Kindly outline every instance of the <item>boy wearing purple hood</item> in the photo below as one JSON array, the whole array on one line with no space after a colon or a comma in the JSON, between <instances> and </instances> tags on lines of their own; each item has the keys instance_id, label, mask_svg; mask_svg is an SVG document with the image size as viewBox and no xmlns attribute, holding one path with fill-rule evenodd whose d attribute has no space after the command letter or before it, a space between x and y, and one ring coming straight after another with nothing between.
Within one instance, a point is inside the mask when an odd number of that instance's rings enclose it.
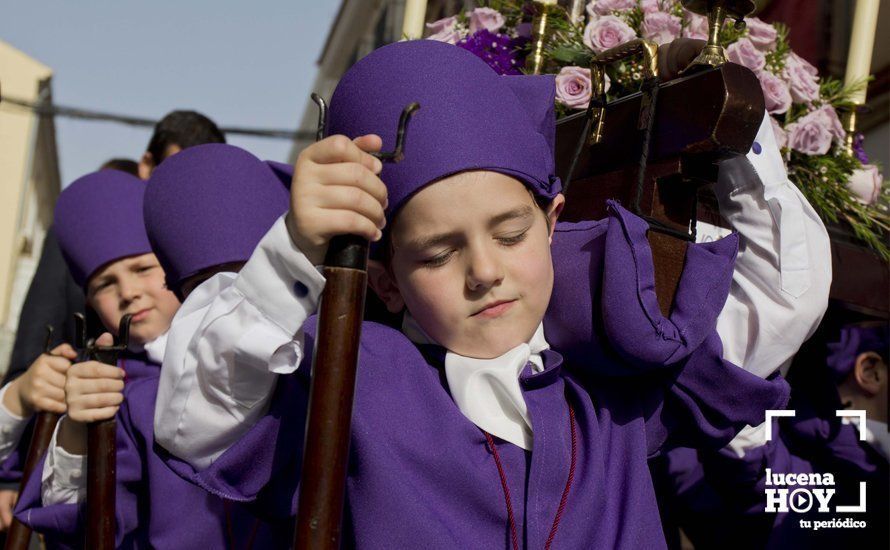
<instances>
[{"instance_id":1,"label":"boy wearing purple hood","mask_svg":"<svg viewBox=\"0 0 890 550\"><path fill-rule=\"evenodd\" d=\"M104 326L114 333L123 314L131 313L130 346L117 367L92 361L75 364L68 370L65 396L68 413L61 421L45 458L24 489L15 511L17 517L55 546L82 547L86 482L86 424L109 418L117 418L116 547L195 547L199 545L249 547L256 540L267 542L263 524L241 506L224 501L181 479L157 456L152 429L157 382L169 325L180 303L165 283L165 272L151 248L142 218L146 183L120 172L102 171L78 179L61 193L55 212L55 226L62 252L75 279L84 286L89 305L96 311ZM278 179L267 169L266 180L254 180L254 185L280 187L286 206L286 195ZM112 343L108 332L99 339L105 345ZM251 185L239 180L238 184L248 189Z\"/></svg>"},{"instance_id":2,"label":"boy wearing purple hood","mask_svg":"<svg viewBox=\"0 0 890 550\"><path fill-rule=\"evenodd\" d=\"M370 282L391 311L404 311L402 332L373 323L364 323L353 418L344 543L361 547L535 547L636 548L664 546L646 459L671 443L714 448L726 444L744 425L761 423L764 409L782 407L788 393L783 381L766 381L725 361L715 325L732 283L737 237L690 247L673 314L665 319L658 310L645 223L613 203L608 220L556 227L563 200L553 166L553 79L548 77L499 77L469 52L436 42L405 42L384 47L359 62L343 77L331 101L331 137L305 150L295 168L290 212L275 223L238 275L219 274L194 290L204 300L198 323L172 326L155 423L158 442L183 460L169 459L172 466L200 486L231 499L252 501L282 519L294 514L300 474L315 311L324 280L316 270L331 236L350 232L376 242ZM575 315L597 326L584 344L589 353L569 370L548 342L552 337L544 314L558 322ZM368 153L394 142L396 120L406 103L422 104L409 129L405 161L384 167ZM550 292L559 278L575 281L574 312L550 314L555 298ZM607 379L599 372L656 370L645 378ZM552 262L551 244L564 258Z\"/></svg>"}]
</instances>

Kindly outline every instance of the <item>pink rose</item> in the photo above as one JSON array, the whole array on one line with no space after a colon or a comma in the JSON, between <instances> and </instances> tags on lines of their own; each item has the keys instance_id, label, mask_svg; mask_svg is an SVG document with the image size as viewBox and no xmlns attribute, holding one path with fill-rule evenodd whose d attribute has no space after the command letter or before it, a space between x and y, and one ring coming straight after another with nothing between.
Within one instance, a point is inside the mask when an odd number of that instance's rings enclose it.
<instances>
[{"instance_id":1,"label":"pink rose","mask_svg":"<svg viewBox=\"0 0 890 550\"><path fill-rule=\"evenodd\" d=\"M803 70L809 74L814 77L818 77L818 69L806 60L791 50L786 57L786 63L789 61L801 66Z\"/></svg>"},{"instance_id":2,"label":"pink rose","mask_svg":"<svg viewBox=\"0 0 890 550\"><path fill-rule=\"evenodd\" d=\"M598 15L609 15L617 11L633 9L637 4L636 0L595 0L590 2L589 2L586 8L589 16L594 17Z\"/></svg>"},{"instance_id":3,"label":"pink rose","mask_svg":"<svg viewBox=\"0 0 890 550\"><path fill-rule=\"evenodd\" d=\"M683 36L687 38L706 40L708 39L709 26L707 17L690 12L686 12L686 17L687 25L683 32Z\"/></svg>"},{"instance_id":4,"label":"pink rose","mask_svg":"<svg viewBox=\"0 0 890 550\"><path fill-rule=\"evenodd\" d=\"M808 155L823 155L827 153L831 146L833 136L830 127L830 122L825 114L818 111L813 111L786 127L788 134L788 144L791 148Z\"/></svg>"},{"instance_id":5,"label":"pink rose","mask_svg":"<svg viewBox=\"0 0 890 550\"><path fill-rule=\"evenodd\" d=\"M584 44L595 52L599 53L627 42L636 38L635 31L622 20L617 17L607 15L591 21L585 28L583 38Z\"/></svg>"},{"instance_id":6,"label":"pink rose","mask_svg":"<svg viewBox=\"0 0 890 550\"><path fill-rule=\"evenodd\" d=\"M660 11L659 3L658 0L642 0L641 5L642 10L645 14L652 13Z\"/></svg>"},{"instance_id":7,"label":"pink rose","mask_svg":"<svg viewBox=\"0 0 890 550\"><path fill-rule=\"evenodd\" d=\"M877 166L869 164L864 164L861 169L854 170L847 185L850 191L858 201L866 205L874 204L880 196L882 184L882 177L878 170Z\"/></svg>"},{"instance_id":8,"label":"pink rose","mask_svg":"<svg viewBox=\"0 0 890 550\"><path fill-rule=\"evenodd\" d=\"M809 103L819 98L819 91L818 72L812 65L802 58L792 52L785 59L785 67L781 76L789 83L792 98L797 102Z\"/></svg>"},{"instance_id":9,"label":"pink rose","mask_svg":"<svg viewBox=\"0 0 890 550\"><path fill-rule=\"evenodd\" d=\"M762 71L757 75L763 92L767 111L771 114L783 114L789 109L792 103L792 98L787 84L781 79L768 71Z\"/></svg>"},{"instance_id":10,"label":"pink rose","mask_svg":"<svg viewBox=\"0 0 890 550\"><path fill-rule=\"evenodd\" d=\"M562 68L556 77L556 100L570 108L575 109L584 109L588 107L592 91L591 86L591 76L590 69L574 66L567 66ZM608 90L610 83L607 76L606 83L606 90Z\"/></svg>"},{"instance_id":11,"label":"pink rose","mask_svg":"<svg viewBox=\"0 0 890 550\"><path fill-rule=\"evenodd\" d=\"M490 8L475 8L472 12L468 12L469 20L469 30L471 34L482 29L495 33L505 24L505 17L499 12Z\"/></svg>"},{"instance_id":12,"label":"pink rose","mask_svg":"<svg viewBox=\"0 0 890 550\"><path fill-rule=\"evenodd\" d=\"M641 0L640 7L644 13L651 13L659 11L669 12L676 6L677 2L676 0Z\"/></svg>"},{"instance_id":13,"label":"pink rose","mask_svg":"<svg viewBox=\"0 0 890 550\"><path fill-rule=\"evenodd\" d=\"M756 47L763 51L767 51L771 50L775 47L777 38L777 32L774 26L763 21L756 17L746 19L747 29L747 36Z\"/></svg>"},{"instance_id":14,"label":"pink rose","mask_svg":"<svg viewBox=\"0 0 890 550\"><path fill-rule=\"evenodd\" d=\"M835 109L830 105L826 104L813 112L823 118L824 122L835 140L839 143L843 143L846 137L846 133Z\"/></svg>"},{"instance_id":15,"label":"pink rose","mask_svg":"<svg viewBox=\"0 0 890 550\"><path fill-rule=\"evenodd\" d=\"M439 41L454 44L460 40L460 34L456 29L457 19L456 15L450 17L444 18L431 23L427 23L426 26L432 32L426 39Z\"/></svg>"},{"instance_id":16,"label":"pink rose","mask_svg":"<svg viewBox=\"0 0 890 550\"><path fill-rule=\"evenodd\" d=\"M679 36L681 31L681 20L679 17L662 12L655 12L645 14L641 30L643 37L654 41L659 45L667 43L673 40Z\"/></svg>"},{"instance_id":17,"label":"pink rose","mask_svg":"<svg viewBox=\"0 0 890 550\"><path fill-rule=\"evenodd\" d=\"M730 61L744 66L750 69L758 74L765 66L765 57L763 53L756 48L749 38L742 38L726 47L727 56Z\"/></svg>"},{"instance_id":18,"label":"pink rose","mask_svg":"<svg viewBox=\"0 0 890 550\"><path fill-rule=\"evenodd\" d=\"M788 136L784 129L782 128L780 124L774 117L770 117L770 120L776 141L777 147L781 149L787 146L788 140Z\"/></svg>"}]
</instances>

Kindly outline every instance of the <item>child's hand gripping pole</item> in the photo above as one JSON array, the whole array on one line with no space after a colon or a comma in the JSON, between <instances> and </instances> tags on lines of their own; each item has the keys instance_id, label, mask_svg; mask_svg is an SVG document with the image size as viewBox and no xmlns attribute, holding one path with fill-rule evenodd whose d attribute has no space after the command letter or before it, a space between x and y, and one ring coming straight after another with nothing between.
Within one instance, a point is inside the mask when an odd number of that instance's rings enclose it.
<instances>
[{"instance_id":1,"label":"child's hand gripping pole","mask_svg":"<svg viewBox=\"0 0 890 550\"><path fill-rule=\"evenodd\" d=\"M28 453L23 468L19 488L19 494L23 491L37 463L47 450L60 417L57 413L44 411L37 414ZM25 550L29 547L32 530L17 519L13 519L6 537L5 550ZM54 328L50 325L46 326L47 331L44 349L44 354L52 355L52 343Z\"/></svg>"},{"instance_id":2,"label":"child's hand gripping pole","mask_svg":"<svg viewBox=\"0 0 890 550\"><path fill-rule=\"evenodd\" d=\"M113 418L89 423L87 430L87 522L85 548L100 550L110 550L114 548L115 537L116 429L116 420ZM121 317L118 334L118 344L109 346L102 346L91 340L86 340L84 322L79 322L78 333L85 350L86 359L116 366L121 353L126 350L129 342L130 314Z\"/></svg>"},{"instance_id":3,"label":"child's hand gripping pole","mask_svg":"<svg viewBox=\"0 0 890 550\"><path fill-rule=\"evenodd\" d=\"M368 240L354 235L341 235L331 238L324 261L325 286L320 302L317 323L317 335L311 370L311 384L294 546L298 549L339 549L340 535L349 447L350 427L362 320L367 284ZM402 160L407 124L420 104L412 103L403 110L399 122L396 146L392 152L370 153L383 162L398 162ZM318 139L323 139L327 105L316 93L311 96L319 107Z\"/></svg>"}]
</instances>

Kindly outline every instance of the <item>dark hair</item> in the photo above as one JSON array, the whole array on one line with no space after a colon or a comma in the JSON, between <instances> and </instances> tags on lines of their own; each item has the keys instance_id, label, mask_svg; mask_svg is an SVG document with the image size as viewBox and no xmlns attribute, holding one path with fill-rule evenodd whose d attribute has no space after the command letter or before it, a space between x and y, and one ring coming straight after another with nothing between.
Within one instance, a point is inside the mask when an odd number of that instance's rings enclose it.
<instances>
[{"instance_id":1,"label":"dark hair","mask_svg":"<svg viewBox=\"0 0 890 550\"><path fill-rule=\"evenodd\" d=\"M169 145L177 145L183 149L198 145L209 143L226 143L225 136L211 119L195 111L177 110L167 114L157 123L147 148L154 161L155 165L159 165L166 158L165 154Z\"/></svg>"},{"instance_id":2,"label":"dark hair","mask_svg":"<svg viewBox=\"0 0 890 550\"><path fill-rule=\"evenodd\" d=\"M123 158L112 158L101 165L100 170L112 169L127 173L137 177L139 176L138 169L138 163L134 160Z\"/></svg>"}]
</instances>

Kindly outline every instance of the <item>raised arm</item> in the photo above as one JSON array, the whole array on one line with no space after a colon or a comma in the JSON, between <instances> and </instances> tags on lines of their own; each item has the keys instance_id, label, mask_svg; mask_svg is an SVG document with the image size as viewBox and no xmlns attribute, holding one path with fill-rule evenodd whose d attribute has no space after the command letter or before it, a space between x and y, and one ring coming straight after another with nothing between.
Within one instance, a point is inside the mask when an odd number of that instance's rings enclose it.
<instances>
[{"instance_id":1,"label":"raised arm","mask_svg":"<svg viewBox=\"0 0 890 550\"><path fill-rule=\"evenodd\" d=\"M826 309L831 278L831 256L829 239L823 224L801 193L788 178L773 132L769 116L765 114L751 151L744 156L721 162L715 190L721 214L739 235L739 249L729 295L717 321L717 331L723 343L723 358L763 378L782 367L784 372L802 343L813 334Z\"/></svg>"},{"instance_id":2,"label":"raised arm","mask_svg":"<svg viewBox=\"0 0 890 550\"><path fill-rule=\"evenodd\" d=\"M220 273L197 288L185 302L172 323L160 381L155 418L156 440L171 453L200 469L207 466L264 415L278 375L292 373L303 359L302 323L315 311L325 280L306 257L292 244L283 218L277 221L261 241L251 257L238 274Z\"/></svg>"}]
</instances>

